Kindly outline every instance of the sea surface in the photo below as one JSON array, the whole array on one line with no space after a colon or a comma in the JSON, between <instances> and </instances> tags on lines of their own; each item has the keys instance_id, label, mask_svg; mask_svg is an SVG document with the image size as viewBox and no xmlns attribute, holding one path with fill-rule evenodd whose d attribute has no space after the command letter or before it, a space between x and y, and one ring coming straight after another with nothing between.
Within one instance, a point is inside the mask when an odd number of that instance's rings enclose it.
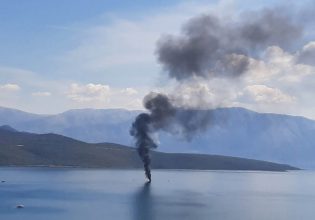
<instances>
[{"instance_id":1,"label":"sea surface","mask_svg":"<svg viewBox=\"0 0 315 220\"><path fill-rule=\"evenodd\" d=\"M114 170L92 169L58 168L0 168L0 181L5 180L0 185L0 220L107 220L217 220L280 220L315 219L315 172L307 171L279 172L202 171L164 170L152 170L153 180L151 184L145 184L143 170ZM21 210L15 207L20 204L25 205Z\"/></svg>"}]
</instances>

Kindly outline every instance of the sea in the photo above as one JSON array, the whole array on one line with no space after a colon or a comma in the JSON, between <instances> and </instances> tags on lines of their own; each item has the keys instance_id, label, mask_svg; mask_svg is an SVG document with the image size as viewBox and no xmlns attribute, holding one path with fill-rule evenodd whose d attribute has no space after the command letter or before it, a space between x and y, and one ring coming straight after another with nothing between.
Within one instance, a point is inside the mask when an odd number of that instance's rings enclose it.
<instances>
[{"instance_id":1,"label":"sea","mask_svg":"<svg viewBox=\"0 0 315 220\"><path fill-rule=\"evenodd\" d=\"M29 168L1 167L0 172L0 220L7 220L157 220L298 220L315 219L315 172L311 171L270 172L260 171L202 171L180 170L152 170L152 182L147 184L142 170L117 170L95 169L65 168L43 168L37 167Z\"/></svg>"}]
</instances>

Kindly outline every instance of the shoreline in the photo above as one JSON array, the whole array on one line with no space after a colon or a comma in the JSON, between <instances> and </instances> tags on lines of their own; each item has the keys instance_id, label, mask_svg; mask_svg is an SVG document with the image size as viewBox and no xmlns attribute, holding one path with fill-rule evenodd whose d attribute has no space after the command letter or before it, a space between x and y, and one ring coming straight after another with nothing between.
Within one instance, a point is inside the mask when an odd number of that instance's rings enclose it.
<instances>
[{"instance_id":1,"label":"shoreline","mask_svg":"<svg viewBox=\"0 0 315 220\"><path fill-rule=\"evenodd\" d=\"M143 168L124 168L104 167L95 167L75 166L65 166L45 165L0 165L0 169L5 168L37 168L58 169L75 169L98 170L112 170L119 171L138 170L142 172ZM173 168L175 169L169 168L151 168L152 171L156 170L159 171L163 170L176 171L196 171L200 172L205 171L203 172L212 171L241 172L283 172L302 171L307 171L309 170L298 168L294 169L282 170L277 170L257 169L179 169Z\"/></svg>"}]
</instances>

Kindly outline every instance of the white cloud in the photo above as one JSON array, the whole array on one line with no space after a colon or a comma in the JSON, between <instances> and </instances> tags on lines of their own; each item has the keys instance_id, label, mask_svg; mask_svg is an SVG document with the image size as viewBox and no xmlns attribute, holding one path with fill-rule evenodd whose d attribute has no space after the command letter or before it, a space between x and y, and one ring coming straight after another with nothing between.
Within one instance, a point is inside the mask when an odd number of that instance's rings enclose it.
<instances>
[{"instance_id":1,"label":"white cloud","mask_svg":"<svg viewBox=\"0 0 315 220\"><path fill-rule=\"evenodd\" d=\"M91 83L84 85L80 85L75 83L71 84L71 85L67 95L71 100L78 102L103 102L101 103L108 101L108 100L110 96L110 88L108 85L96 84Z\"/></svg>"},{"instance_id":2,"label":"white cloud","mask_svg":"<svg viewBox=\"0 0 315 220\"><path fill-rule=\"evenodd\" d=\"M250 97L253 100L258 103L281 104L286 103L286 104L295 102L295 97L286 94L281 91L280 89L274 88L269 87L265 85L251 85L246 87L245 86L244 93L245 97L246 95Z\"/></svg>"},{"instance_id":3,"label":"white cloud","mask_svg":"<svg viewBox=\"0 0 315 220\"><path fill-rule=\"evenodd\" d=\"M72 100L71 104L71 108L118 108L131 109L133 110L138 109L142 109L142 99L144 95L143 91L139 92L140 91L133 88L125 88L125 89L113 87L109 87L108 85L98 84L88 83L90 84L80 84L74 83L70 85L70 86L67 92L68 99Z\"/></svg>"},{"instance_id":4,"label":"white cloud","mask_svg":"<svg viewBox=\"0 0 315 220\"><path fill-rule=\"evenodd\" d=\"M0 90L6 92L16 92L20 90L21 89L19 85L15 84L7 83L9 84L0 85Z\"/></svg>"},{"instance_id":5,"label":"white cloud","mask_svg":"<svg viewBox=\"0 0 315 220\"><path fill-rule=\"evenodd\" d=\"M310 41L310 42L305 45L304 45L302 50L303 52L313 50L315 50L315 41Z\"/></svg>"},{"instance_id":6,"label":"white cloud","mask_svg":"<svg viewBox=\"0 0 315 220\"><path fill-rule=\"evenodd\" d=\"M186 81L185 83L177 85L173 91L171 91L172 96L174 99L176 105L183 107L189 108L208 109L214 106L217 101L217 97L213 88L212 89L208 82L204 82L197 80L199 79L193 79L195 80Z\"/></svg>"},{"instance_id":7,"label":"white cloud","mask_svg":"<svg viewBox=\"0 0 315 220\"><path fill-rule=\"evenodd\" d=\"M32 96L44 97L51 96L51 93L49 92L34 92L33 94L32 92Z\"/></svg>"},{"instance_id":8,"label":"white cloud","mask_svg":"<svg viewBox=\"0 0 315 220\"><path fill-rule=\"evenodd\" d=\"M128 88L130 87L123 89L120 91L121 94L130 96L138 94L138 91L136 89L132 88Z\"/></svg>"},{"instance_id":9,"label":"white cloud","mask_svg":"<svg viewBox=\"0 0 315 220\"><path fill-rule=\"evenodd\" d=\"M314 109L315 105L310 100L310 98L315 91L313 87L315 80L315 67L304 63L301 63L299 59L301 52L307 48L312 47L313 44L308 43L300 51L294 52L285 51L279 47L275 46L268 47L264 52L261 57L255 58L250 58L250 64L247 73L241 78L240 82L233 82L233 84L238 83L238 91L233 91L238 95L232 102L237 106L242 106L257 111L282 113L286 114L301 115L314 118L315 116L310 109Z\"/></svg>"},{"instance_id":10,"label":"white cloud","mask_svg":"<svg viewBox=\"0 0 315 220\"><path fill-rule=\"evenodd\" d=\"M276 81L279 83L295 83L300 82L307 76L315 73L315 68L309 65L303 64L297 62L297 53L289 53L280 48L281 47L273 46L267 48L264 53L263 58L259 59L250 58L250 63L248 72L245 78L246 78L247 82L252 84L259 83L266 83L272 81Z\"/></svg>"},{"instance_id":11,"label":"white cloud","mask_svg":"<svg viewBox=\"0 0 315 220\"><path fill-rule=\"evenodd\" d=\"M0 106L4 106L18 109L30 112L46 114L49 113L58 113L69 109L80 108L115 108L138 109L142 109L142 98L149 90L145 87L129 87L125 88L117 87L110 87L109 85L100 83L84 83L80 82L72 83L66 80L55 80L47 79L41 74L31 71L17 68L5 67L0 67ZM23 85L23 93L18 91L22 89L19 85ZM5 83L8 81L11 81L15 83Z\"/></svg>"},{"instance_id":12,"label":"white cloud","mask_svg":"<svg viewBox=\"0 0 315 220\"><path fill-rule=\"evenodd\" d=\"M17 68L8 67L0 66L0 85L5 83L8 81L13 81L18 85L23 85L23 88L24 94L28 94L35 90L36 91L46 91L48 90L55 93L63 90L67 87L70 82L69 82L65 80L53 80L45 77L48 74L34 72L34 71Z\"/></svg>"},{"instance_id":13,"label":"white cloud","mask_svg":"<svg viewBox=\"0 0 315 220\"><path fill-rule=\"evenodd\" d=\"M297 53L297 61L304 64L315 66L315 41L312 41L310 42L304 46L302 50Z\"/></svg>"}]
</instances>

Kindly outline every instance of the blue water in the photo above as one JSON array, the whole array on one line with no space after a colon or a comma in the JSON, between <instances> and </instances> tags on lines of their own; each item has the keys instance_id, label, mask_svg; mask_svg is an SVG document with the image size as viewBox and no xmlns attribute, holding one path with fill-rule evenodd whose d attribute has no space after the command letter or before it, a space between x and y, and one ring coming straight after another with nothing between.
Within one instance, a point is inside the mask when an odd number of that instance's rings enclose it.
<instances>
[{"instance_id":1,"label":"blue water","mask_svg":"<svg viewBox=\"0 0 315 220\"><path fill-rule=\"evenodd\" d=\"M153 170L153 182L149 185L144 184L143 170L114 170L80 169L50 168L0 168L0 180L7 181L0 184L0 220L7 220L82 220L96 220L100 219L119 220L155 220L159 219L166 220L210 220L226 220L230 219L237 220L280 220L315 219L315 173L309 171L279 172L246 172L224 171L195 171ZM17 204L23 204L25 209L16 209Z\"/></svg>"}]
</instances>

